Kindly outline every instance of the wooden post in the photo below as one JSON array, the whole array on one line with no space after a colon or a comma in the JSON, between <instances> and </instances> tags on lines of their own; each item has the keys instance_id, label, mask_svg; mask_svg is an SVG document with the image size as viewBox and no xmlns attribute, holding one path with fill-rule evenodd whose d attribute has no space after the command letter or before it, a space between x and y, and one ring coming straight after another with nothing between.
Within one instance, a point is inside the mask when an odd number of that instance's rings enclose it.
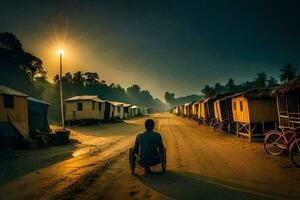
<instances>
[{"instance_id":1,"label":"wooden post","mask_svg":"<svg viewBox=\"0 0 300 200\"><path fill-rule=\"evenodd\" d=\"M236 127L237 125L236 129L237 128L236 136L239 137L239 122L235 122L237 123Z\"/></svg>"},{"instance_id":2,"label":"wooden post","mask_svg":"<svg viewBox=\"0 0 300 200\"><path fill-rule=\"evenodd\" d=\"M253 141L252 140L252 136L251 123L249 123L249 131L248 129L249 137L249 142Z\"/></svg>"}]
</instances>

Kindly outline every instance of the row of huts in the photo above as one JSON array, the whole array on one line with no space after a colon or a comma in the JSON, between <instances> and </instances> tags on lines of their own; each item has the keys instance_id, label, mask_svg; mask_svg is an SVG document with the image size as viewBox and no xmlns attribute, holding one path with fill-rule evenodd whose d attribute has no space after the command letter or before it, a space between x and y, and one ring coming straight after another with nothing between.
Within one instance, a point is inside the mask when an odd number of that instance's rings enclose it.
<instances>
[{"instance_id":1,"label":"row of huts","mask_svg":"<svg viewBox=\"0 0 300 200\"><path fill-rule=\"evenodd\" d=\"M269 130L286 128L293 129L300 126L300 77L298 76L293 80L280 86L274 88L256 89L238 93L233 93L219 94L214 97L192 102L177 106L171 109L171 113L176 115L193 119L199 123L204 125L213 126L216 131L220 131L224 133L232 132L239 136L241 135L247 137L250 141L257 136L262 136Z\"/></svg>"},{"instance_id":2,"label":"row of huts","mask_svg":"<svg viewBox=\"0 0 300 200\"><path fill-rule=\"evenodd\" d=\"M82 96L75 96L65 100L65 120L68 121L93 120L102 120L107 121L118 120L122 120L140 116L146 115L150 113L150 109L148 108L126 103L100 99L98 96L92 95L84 95Z\"/></svg>"},{"instance_id":3,"label":"row of huts","mask_svg":"<svg viewBox=\"0 0 300 200\"><path fill-rule=\"evenodd\" d=\"M29 139L36 139L43 140L44 144L46 140L44 136L48 136L51 132L48 121L48 109L50 105L49 103L36 99L16 90L0 85L0 147L9 145L12 146L20 146L20 144L11 144L17 141L23 141ZM130 104L119 102L105 100L101 100L98 96L83 95L85 96L75 96L65 100L65 120L70 122L75 121L95 120L108 121L121 120L144 115L150 113L150 109Z\"/></svg>"}]
</instances>

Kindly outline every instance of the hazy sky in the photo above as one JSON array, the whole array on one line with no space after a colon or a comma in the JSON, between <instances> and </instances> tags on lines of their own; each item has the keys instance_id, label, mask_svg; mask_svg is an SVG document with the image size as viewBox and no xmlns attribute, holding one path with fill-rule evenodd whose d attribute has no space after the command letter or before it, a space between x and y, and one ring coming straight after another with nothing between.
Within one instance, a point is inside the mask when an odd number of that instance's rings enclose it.
<instances>
[{"instance_id":1,"label":"hazy sky","mask_svg":"<svg viewBox=\"0 0 300 200\"><path fill-rule=\"evenodd\" d=\"M0 31L13 32L22 42L25 49L41 58L51 79L53 75L58 73L58 58L55 51L60 47L64 47L66 52L64 71L73 71L77 70L98 72L102 80L121 84L124 88L136 83L144 89L148 89L154 96L163 99L164 91L172 91L178 96L194 93L199 93L205 84L225 83L229 78L233 78L237 83L247 80L251 80L257 72L265 71L277 78L280 66L289 62L300 64L300 5L299 1L255 1L251 0L229 1L206 0L190 1L124 1L74 1L53 0L49 1L6 1L0 0Z\"/></svg>"}]
</instances>

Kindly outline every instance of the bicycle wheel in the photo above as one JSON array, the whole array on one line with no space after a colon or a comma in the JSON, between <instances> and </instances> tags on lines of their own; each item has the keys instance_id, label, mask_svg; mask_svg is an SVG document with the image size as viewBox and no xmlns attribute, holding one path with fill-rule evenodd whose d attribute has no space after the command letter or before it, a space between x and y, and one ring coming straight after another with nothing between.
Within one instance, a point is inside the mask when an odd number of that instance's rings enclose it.
<instances>
[{"instance_id":1,"label":"bicycle wheel","mask_svg":"<svg viewBox=\"0 0 300 200\"><path fill-rule=\"evenodd\" d=\"M229 126L227 121L222 121L222 123L220 125L220 131L223 133L228 133L229 131Z\"/></svg>"},{"instance_id":2,"label":"bicycle wheel","mask_svg":"<svg viewBox=\"0 0 300 200\"><path fill-rule=\"evenodd\" d=\"M279 131L273 130L267 133L264 139L264 147L267 153L271 154L272 155L280 155L286 147L284 140L281 133Z\"/></svg>"},{"instance_id":3,"label":"bicycle wheel","mask_svg":"<svg viewBox=\"0 0 300 200\"><path fill-rule=\"evenodd\" d=\"M215 132L219 132L219 123L218 122L213 125L213 129Z\"/></svg>"},{"instance_id":4,"label":"bicycle wheel","mask_svg":"<svg viewBox=\"0 0 300 200\"><path fill-rule=\"evenodd\" d=\"M292 144L290 148L290 156L291 160L296 167L300 167L300 139L296 139Z\"/></svg>"}]
</instances>

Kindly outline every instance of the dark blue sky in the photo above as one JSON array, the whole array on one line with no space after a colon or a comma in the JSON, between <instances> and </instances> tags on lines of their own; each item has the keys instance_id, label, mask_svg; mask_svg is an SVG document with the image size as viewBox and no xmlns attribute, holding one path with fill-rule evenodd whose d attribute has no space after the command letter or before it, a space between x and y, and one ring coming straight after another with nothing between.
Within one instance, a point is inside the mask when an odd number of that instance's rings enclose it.
<instances>
[{"instance_id":1,"label":"dark blue sky","mask_svg":"<svg viewBox=\"0 0 300 200\"><path fill-rule=\"evenodd\" d=\"M178 95L185 95L193 93L199 93L205 84L225 83L229 78L233 78L237 83L247 80L251 80L257 72L264 71L278 78L279 67L289 62L299 65L300 51L300 1L248 1L244 0L236 1L150 1L107 1L103 4L99 1L4 1L0 0L0 31L7 31L15 33L22 41L25 49L32 52L42 58L49 73L50 78L58 72L56 59L50 56L51 48L62 41L69 51L69 56L66 51L66 71L82 70L87 71L97 71L102 79L120 84L125 87L135 83L148 90L156 96L162 98L166 90L174 92Z\"/></svg>"}]
</instances>

